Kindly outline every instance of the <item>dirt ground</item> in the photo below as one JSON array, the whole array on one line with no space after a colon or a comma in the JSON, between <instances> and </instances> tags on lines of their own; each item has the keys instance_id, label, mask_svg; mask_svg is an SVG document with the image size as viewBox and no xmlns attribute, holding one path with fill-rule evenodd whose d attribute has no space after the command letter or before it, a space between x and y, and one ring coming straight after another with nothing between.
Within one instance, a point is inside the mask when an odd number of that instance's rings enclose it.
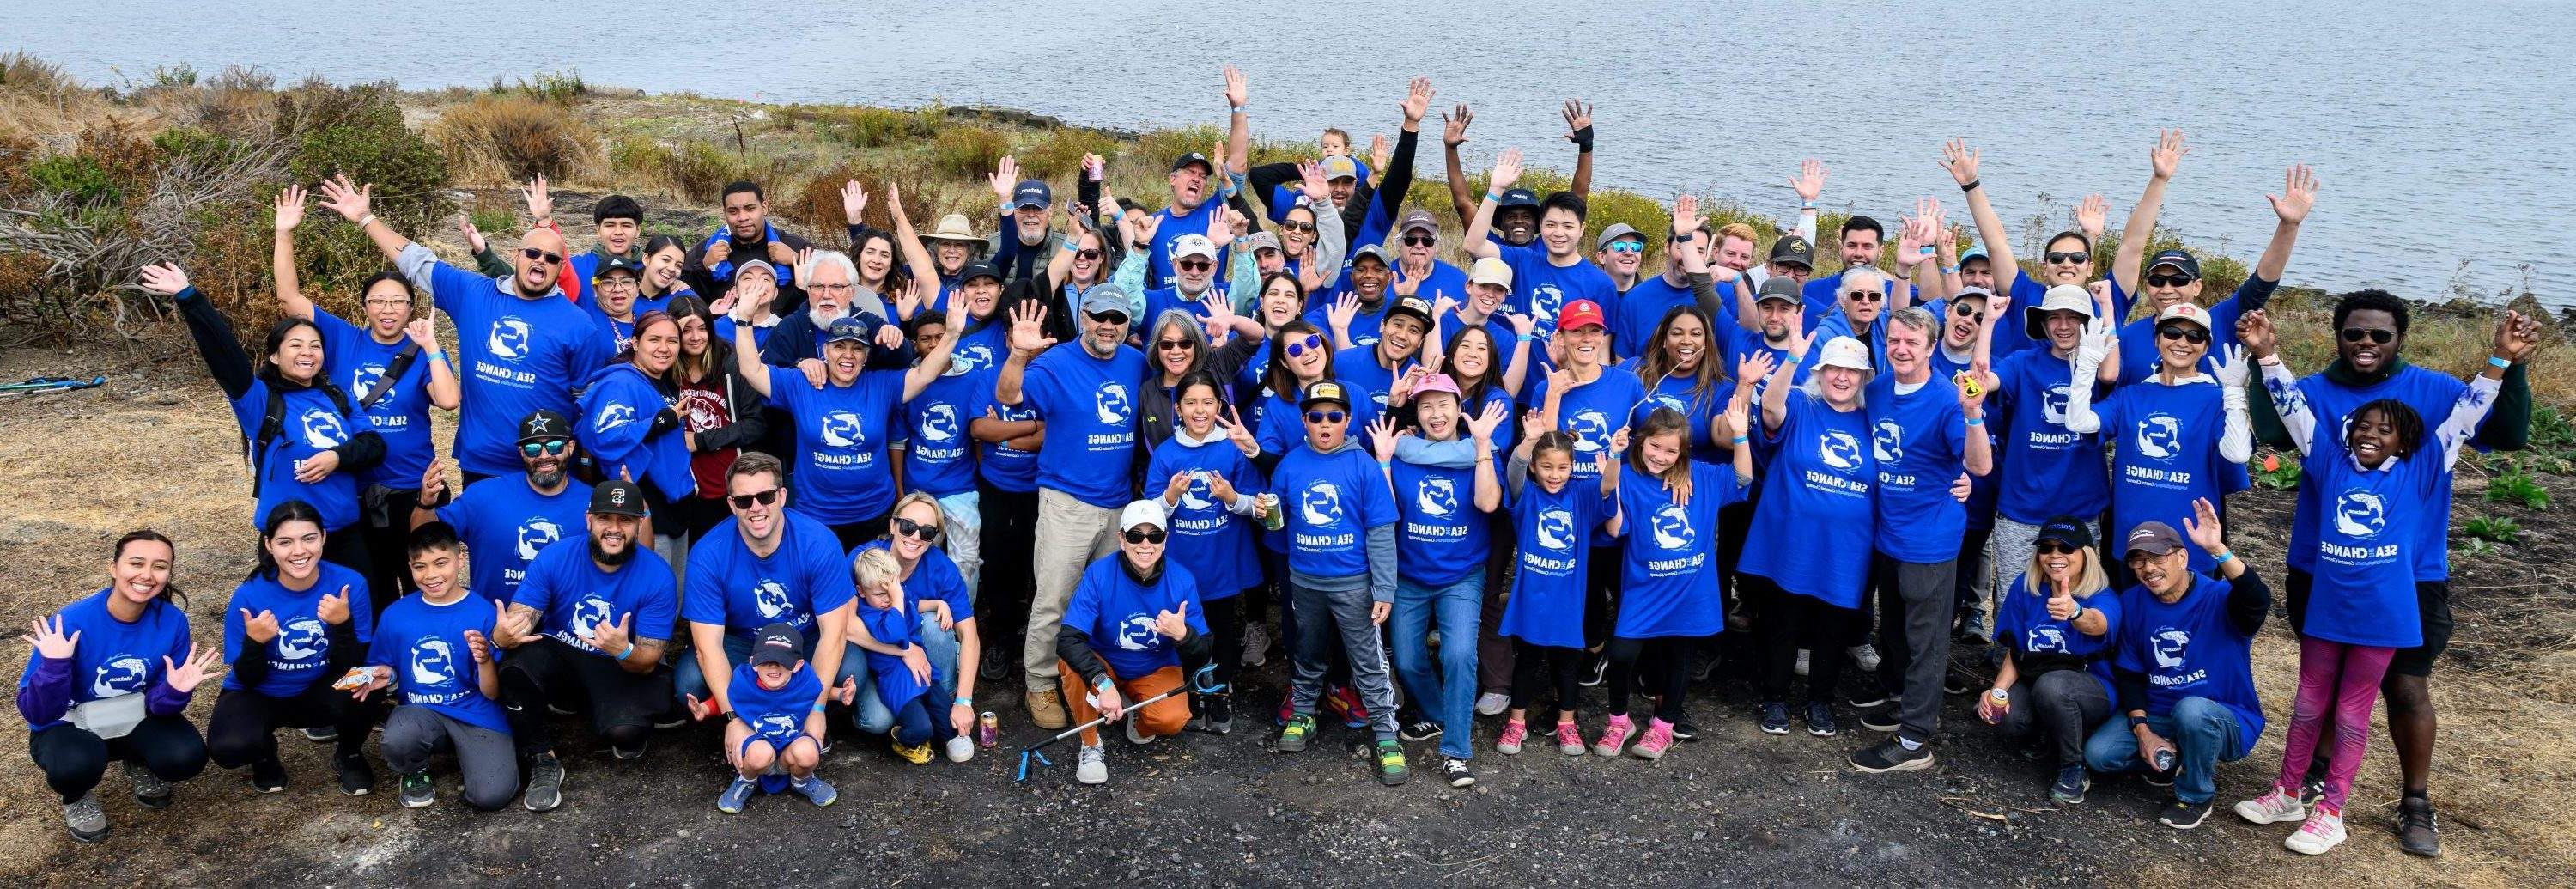
<instances>
[{"instance_id":1,"label":"dirt ground","mask_svg":"<svg viewBox=\"0 0 2576 889\"><path fill-rule=\"evenodd\" d=\"M824 771L843 791L838 806L818 810L796 798L760 798L745 816L723 816L710 806L725 777L712 739L693 730L664 733L644 760L619 764L594 749L570 751L566 806L552 813L475 813L458 804L453 773L440 773L441 804L421 811L397 807L384 780L376 795L352 799L331 792L322 745L284 740L291 789L265 797L219 770L182 785L173 808L143 812L113 775L100 790L115 832L100 846L69 842L52 796L22 758L0 770L0 874L44 886L143 884L519 885L558 881L634 885L1019 882L1035 884L1507 884L1614 875L1625 882L2170 885L2243 873L2267 883L2559 885L2576 864L2576 797L2568 752L2576 733L2576 657L2569 640L2576 544L2562 510L2522 514L2526 543L2458 566L2458 634L2433 688L2444 719L2434 792L2444 810L2446 858L2407 858L2387 833L2398 784L2392 749L2377 735L2352 804L2352 841L2319 860L2280 849L2287 827L2249 827L2221 808L2200 830L2179 833L2151 823L2160 794L2130 780L2104 781L2086 804L2061 811L2045 802L2045 771L1984 734L1953 698L1936 769L1887 777L1849 773L1841 757L1878 739L1846 712L1843 738L1767 737L1754 728L1742 686L1703 688L1691 708L1706 737L1659 762L1491 753L1492 721L1479 727L1479 787L1456 791L1426 775L1403 789L1377 786L1351 732L1329 728L1319 746L1297 757L1268 753L1265 712L1284 680L1283 658L1247 679L1248 713L1231 736L1192 734L1138 750L1113 739L1107 787L1074 784L1069 755L1014 784L1015 746L1038 737L1006 703L1004 745L966 764L904 765L876 738L844 735ZM0 399L0 567L0 614L17 626L103 585L108 543L129 527L152 525L181 541L179 575L200 640L216 645L222 604L253 552L239 439L220 397L182 342L154 357L114 347L19 349L0 354L0 378L110 374L103 389ZM2236 497L2234 535L2253 566L2277 579L2290 497L2259 490ZM2286 720L2296 647L2278 619L2255 650L2260 686L2275 726ZM2281 731L2276 726L2249 759L2223 768L2220 804L2253 795L2279 764ZM2482 470L2462 470L2461 517L2481 508ZM28 649L0 641L0 673L17 675ZM0 748L21 749L22 723L0 726ZM2546 479L2562 504L2576 495L2569 478ZM994 703L1017 700L1007 682L984 693ZM1428 743L1409 747L1419 765L1437 757ZM193 714L201 723L215 695L199 694Z\"/></svg>"}]
</instances>

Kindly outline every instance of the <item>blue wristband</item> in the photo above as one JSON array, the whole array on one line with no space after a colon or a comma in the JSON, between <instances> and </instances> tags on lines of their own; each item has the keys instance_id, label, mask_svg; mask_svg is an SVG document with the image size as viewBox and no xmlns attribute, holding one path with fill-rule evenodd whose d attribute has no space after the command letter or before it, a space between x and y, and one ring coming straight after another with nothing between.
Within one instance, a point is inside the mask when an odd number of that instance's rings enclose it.
<instances>
[{"instance_id":1,"label":"blue wristband","mask_svg":"<svg viewBox=\"0 0 2576 889\"><path fill-rule=\"evenodd\" d=\"M431 360L444 363L448 361L448 354L442 350L430 352L428 356Z\"/></svg>"},{"instance_id":2,"label":"blue wristband","mask_svg":"<svg viewBox=\"0 0 2576 889\"><path fill-rule=\"evenodd\" d=\"M816 713L822 713L826 712L826 704L822 703L817 703L812 706L811 712Z\"/></svg>"},{"instance_id":3,"label":"blue wristband","mask_svg":"<svg viewBox=\"0 0 2576 889\"><path fill-rule=\"evenodd\" d=\"M2490 356L2487 360L2488 364L2500 369L2510 369L2513 363L2506 359L2500 357Z\"/></svg>"},{"instance_id":4,"label":"blue wristband","mask_svg":"<svg viewBox=\"0 0 2576 889\"><path fill-rule=\"evenodd\" d=\"M626 648L615 657L621 662L629 659L636 649L634 643L630 641Z\"/></svg>"},{"instance_id":5,"label":"blue wristband","mask_svg":"<svg viewBox=\"0 0 2576 889\"><path fill-rule=\"evenodd\" d=\"M2213 566L2222 565L2234 559L2233 551L2227 551L2213 557Z\"/></svg>"},{"instance_id":6,"label":"blue wristband","mask_svg":"<svg viewBox=\"0 0 2576 889\"><path fill-rule=\"evenodd\" d=\"M1972 427L1981 426L1985 423L1982 417L1971 417L1966 419L1965 425Z\"/></svg>"},{"instance_id":7,"label":"blue wristband","mask_svg":"<svg viewBox=\"0 0 2576 889\"><path fill-rule=\"evenodd\" d=\"M1747 443L1750 439L1742 434L1732 437L1731 444L1740 445Z\"/></svg>"}]
</instances>

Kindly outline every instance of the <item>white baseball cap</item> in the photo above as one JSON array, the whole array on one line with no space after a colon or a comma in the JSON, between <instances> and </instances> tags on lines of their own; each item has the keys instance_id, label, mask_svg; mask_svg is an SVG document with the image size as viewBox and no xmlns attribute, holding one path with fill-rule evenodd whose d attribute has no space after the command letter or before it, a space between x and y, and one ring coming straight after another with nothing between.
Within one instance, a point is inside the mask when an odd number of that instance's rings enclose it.
<instances>
[{"instance_id":1,"label":"white baseball cap","mask_svg":"<svg viewBox=\"0 0 2576 889\"><path fill-rule=\"evenodd\" d=\"M1216 249L1213 243L1203 235L1195 234L1184 234L1173 241L1172 256L1174 260L1194 255L1214 260L1216 256Z\"/></svg>"},{"instance_id":2,"label":"white baseball cap","mask_svg":"<svg viewBox=\"0 0 2576 889\"><path fill-rule=\"evenodd\" d=\"M1142 525L1150 524L1158 528L1167 528L1167 510L1158 499L1147 498L1136 500L1124 507L1120 514L1118 528L1123 531Z\"/></svg>"}]
</instances>

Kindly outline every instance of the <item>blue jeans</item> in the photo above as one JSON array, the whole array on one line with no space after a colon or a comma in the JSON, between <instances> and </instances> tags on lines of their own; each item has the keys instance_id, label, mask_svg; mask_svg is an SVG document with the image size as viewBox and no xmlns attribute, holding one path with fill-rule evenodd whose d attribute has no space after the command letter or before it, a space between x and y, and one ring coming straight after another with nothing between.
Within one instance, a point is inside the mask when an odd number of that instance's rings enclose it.
<instances>
[{"instance_id":1,"label":"blue jeans","mask_svg":"<svg viewBox=\"0 0 2576 889\"><path fill-rule=\"evenodd\" d=\"M957 678L959 643L953 632L940 630L935 616L923 614L918 629L920 642L935 671L932 685L940 692L943 700L936 711L928 714L933 721L945 725L948 717L946 700L954 698ZM850 649L851 665L845 661L844 673L858 676L858 688L853 710L855 724L862 731L874 734L886 734L898 723L897 715L884 705L875 688L865 653L853 644Z\"/></svg>"},{"instance_id":2,"label":"blue jeans","mask_svg":"<svg viewBox=\"0 0 2576 889\"><path fill-rule=\"evenodd\" d=\"M1414 704L1444 727L1439 749L1444 756L1463 760L1472 758L1473 707L1478 687L1476 644L1483 601L1484 573L1480 568L1462 579L1441 587L1425 587L1399 575L1391 621L1393 657L1398 677ZM1428 631L1434 619L1443 640L1435 669L1428 643Z\"/></svg>"},{"instance_id":3,"label":"blue jeans","mask_svg":"<svg viewBox=\"0 0 2576 889\"><path fill-rule=\"evenodd\" d=\"M687 697L694 696L703 701L708 698L710 691L696 653L693 649L674 666L675 693L684 703ZM837 686L842 678L856 677L862 691L862 704L871 699L866 697L866 666L864 652L854 644L843 642L845 649L838 673L826 686ZM747 662L751 652L750 640L727 633L722 644L727 663L737 667ZM889 713L883 722L891 726L893 717ZM806 654L810 660L812 653L810 647Z\"/></svg>"},{"instance_id":4,"label":"blue jeans","mask_svg":"<svg viewBox=\"0 0 2576 889\"><path fill-rule=\"evenodd\" d=\"M2241 730L2233 713L2224 706L2207 698L2189 697L2176 702L2169 714L2147 716L2150 729L2176 746L2175 798L2187 803L2206 804L2216 795L2216 764L2241 758L2236 752ZM2138 741L2124 714L2116 714L2095 730L2085 745L2086 765L2095 773L2108 775L2150 770L2150 765L2140 758Z\"/></svg>"}]
</instances>

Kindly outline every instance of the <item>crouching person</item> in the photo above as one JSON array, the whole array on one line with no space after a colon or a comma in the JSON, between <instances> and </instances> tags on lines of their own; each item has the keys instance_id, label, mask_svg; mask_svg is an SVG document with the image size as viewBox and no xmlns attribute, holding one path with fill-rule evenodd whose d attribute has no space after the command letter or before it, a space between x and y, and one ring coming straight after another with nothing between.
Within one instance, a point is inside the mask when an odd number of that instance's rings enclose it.
<instances>
[{"instance_id":1,"label":"crouching person","mask_svg":"<svg viewBox=\"0 0 2576 889\"><path fill-rule=\"evenodd\" d=\"M1075 588L1056 638L1060 675L1082 677L1085 692L1065 696L1074 723L1126 720L1126 739L1140 746L1181 732L1191 717L1186 694L1153 699L1180 690L1186 676L1198 677L1196 692L1215 693L1213 647L1194 579L1186 569L1165 560L1168 514L1159 500L1147 499L1129 503L1118 516L1117 553L1089 564ZM1098 727L1083 731L1076 776L1084 784L1104 784L1108 776Z\"/></svg>"},{"instance_id":2,"label":"crouching person","mask_svg":"<svg viewBox=\"0 0 2576 889\"><path fill-rule=\"evenodd\" d=\"M468 805L489 812L507 806L519 793L518 762L506 715L497 703L501 682L490 639L505 607L467 589L460 579L464 551L454 531L443 522L431 522L411 531L407 562L417 590L391 605L379 616L368 656L366 684L353 693L360 700L391 685L399 691L379 745L385 760L400 777L399 801L407 808L424 808L436 801L428 764L433 755L452 752L457 761Z\"/></svg>"},{"instance_id":3,"label":"crouching person","mask_svg":"<svg viewBox=\"0 0 2576 889\"><path fill-rule=\"evenodd\" d=\"M2140 523L2126 538L2127 564L2139 583L2123 592L2119 650L2114 670L2119 710L2127 718L2108 721L2087 742L2086 760L2096 774L2148 771L2151 782L2173 786L2173 796L2158 820L2170 827L2189 830L2204 821L2216 790L2216 765L2248 756L2264 728L2264 716L2251 675L2249 645L2272 606L2269 588L2224 544L2214 507L2205 499L2194 502L2197 521L2186 518L2183 535L2161 522ZM2213 559L2214 576L2191 571L2184 535Z\"/></svg>"},{"instance_id":4,"label":"crouching person","mask_svg":"<svg viewBox=\"0 0 2576 889\"><path fill-rule=\"evenodd\" d=\"M815 775L827 726L820 681L803 657L804 635L795 626L781 622L766 626L758 632L748 662L737 668L729 685L732 710L725 725L725 754L737 774L718 798L717 807L728 814L740 814L754 791L773 794L792 789L818 807L831 805L838 799L835 787ZM834 696L845 705L854 697L855 679L846 677Z\"/></svg>"}]
</instances>

